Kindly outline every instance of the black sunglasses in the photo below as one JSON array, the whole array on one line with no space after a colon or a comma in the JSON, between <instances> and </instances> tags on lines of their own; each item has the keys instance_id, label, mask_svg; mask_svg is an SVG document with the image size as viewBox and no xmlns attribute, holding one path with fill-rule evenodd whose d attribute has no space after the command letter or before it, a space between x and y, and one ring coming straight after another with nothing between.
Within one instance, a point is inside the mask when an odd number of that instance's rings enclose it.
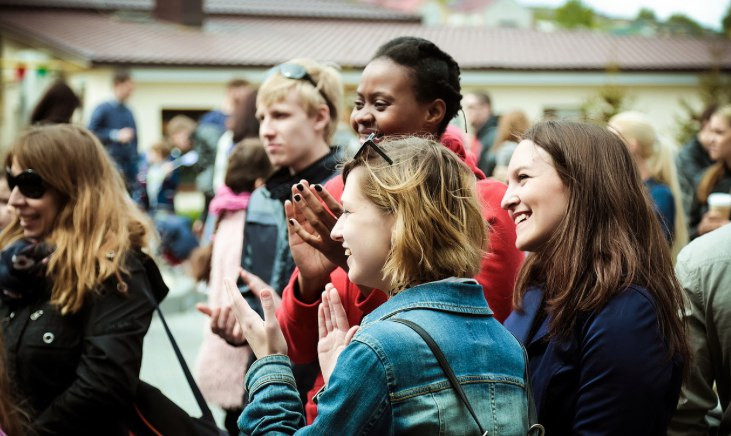
<instances>
[{"instance_id":1,"label":"black sunglasses","mask_svg":"<svg viewBox=\"0 0 731 436\"><path fill-rule=\"evenodd\" d=\"M335 109L329 98L325 94L319 87L317 83L307 71L305 67L299 64L291 63L282 63L273 68L272 72L277 72L285 78L296 80L306 80L315 88L325 101L330 111L330 117L332 118L336 116Z\"/></svg>"},{"instance_id":2,"label":"black sunglasses","mask_svg":"<svg viewBox=\"0 0 731 436\"><path fill-rule=\"evenodd\" d=\"M26 197L34 199L40 199L45 193L46 189L46 185L41 176L31 169L27 169L15 176L12 175L10 167L6 167L5 172L8 186L11 191L17 186L22 194Z\"/></svg>"},{"instance_id":3,"label":"black sunglasses","mask_svg":"<svg viewBox=\"0 0 731 436\"><path fill-rule=\"evenodd\" d=\"M393 163L392 159L387 155L383 149L382 149L375 143L376 133L371 133L369 136L356 153L353 158L354 160L358 158L363 154L367 147L371 148L377 153L390 165L394 164Z\"/></svg>"}]
</instances>

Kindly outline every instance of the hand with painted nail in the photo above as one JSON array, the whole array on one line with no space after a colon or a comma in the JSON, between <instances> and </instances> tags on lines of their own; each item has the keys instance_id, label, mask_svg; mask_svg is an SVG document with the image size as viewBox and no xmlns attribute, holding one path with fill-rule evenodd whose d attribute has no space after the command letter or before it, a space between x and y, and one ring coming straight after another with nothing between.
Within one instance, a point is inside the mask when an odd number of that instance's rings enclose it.
<instances>
[{"instance_id":1,"label":"hand with painted nail","mask_svg":"<svg viewBox=\"0 0 731 436\"><path fill-rule=\"evenodd\" d=\"M316 249L333 264L347 270L347 258L340 244L332 240L330 233L342 211L341 205L320 185L311 186L303 180L292 187L295 209L299 212L297 217L287 217L292 220L291 226L300 239Z\"/></svg>"},{"instance_id":2,"label":"hand with painted nail","mask_svg":"<svg viewBox=\"0 0 731 436\"><path fill-rule=\"evenodd\" d=\"M319 340L318 343L318 357L325 384L327 385L330 377L336 364L338 357L351 341L353 337L359 328L357 325L350 327L347 315L340 299L337 289L329 282L322 294L322 301L319 306L318 313Z\"/></svg>"},{"instance_id":3,"label":"hand with painted nail","mask_svg":"<svg viewBox=\"0 0 731 436\"><path fill-rule=\"evenodd\" d=\"M223 283L232 301L233 312L249 345L257 358L261 358L273 354L287 354L288 348L275 314L275 309L273 297L274 291L270 288L265 289L260 292L260 296L264 315L264 320L248 304L235 284L233 280L226 278Z\"/></svg>"}]
</instances>

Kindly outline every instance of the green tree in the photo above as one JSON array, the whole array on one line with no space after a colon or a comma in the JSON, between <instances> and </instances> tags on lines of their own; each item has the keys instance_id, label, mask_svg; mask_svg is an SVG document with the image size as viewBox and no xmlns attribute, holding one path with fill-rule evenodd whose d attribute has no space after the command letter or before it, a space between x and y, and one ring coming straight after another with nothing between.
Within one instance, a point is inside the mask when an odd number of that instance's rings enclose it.
<instances>
[{"instance_id":1,"label":"green tree","mask_svg":"<svg viewBox=\"0 0 731 436\"><path fill-rule=\"evenodd\" d=\"M587 28L592 28L594 24L594 10L582 4L581 0L567 0L567 2L562 6L556 9L555 19L556 23L562 27L570 29L578 28L582 27Z\"/></svg>"},{"instance_id":2,"label":"green tree","mask_svg":"<svg viewBox=\"0 0 731 436\"><path fill-rule=\"evenodd\" d=\"M683 14L672 14L666 21L666 26L670 33L674 35L702 36L707 32L704 28L694 20Z\"/></svg>"},{"instance_id":3,"label":"green tree","mask_svg":"<svg viewBox=\"0 0 731 436\"><path fill-rule=\"evenodd\" d=\"M656 22L657 22L657 19L655 14L654 11L648 8L642 8L638 13L637 18L636 16L635 21Z\"/></svg>"},{"instance_id":4,"label":"green tree","mask_svg":"<svg viewBox=\"0 0 731 436\"><path fill-rule=\"evenodd\" d=\"M723 33L726 37L731 38L731 4L722 20L722 25Z\"/></svg>"}]
</instances>

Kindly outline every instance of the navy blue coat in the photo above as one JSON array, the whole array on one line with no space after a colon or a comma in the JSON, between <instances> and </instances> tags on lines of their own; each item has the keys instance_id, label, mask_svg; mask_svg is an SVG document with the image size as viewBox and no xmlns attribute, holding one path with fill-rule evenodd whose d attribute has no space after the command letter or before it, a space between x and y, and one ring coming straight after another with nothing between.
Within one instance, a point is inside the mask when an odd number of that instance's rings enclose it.
<instances>
[{"instance_id":1,"label":"navy blue coat","mask_svg":"<svg viewBox=\"0 0 731 436\"><path fill-rule=\"evenodd\" d=\"M513 312L504 324L527 348L533 393L540 423L544 425L548 435L663 435L676 407L682 379L682 361L677 358L669 358L667 346L660 332L654 300L647 290L638 286L631 286L625 291L614 297L601 309L591 313L579 314L574 329L564 340L548 336L549 317L545 317L539 328L531 336L531 327L541 306L543 292L539 289L528 289L523 300L523 310Z\"/></svg>"}]
</instances>

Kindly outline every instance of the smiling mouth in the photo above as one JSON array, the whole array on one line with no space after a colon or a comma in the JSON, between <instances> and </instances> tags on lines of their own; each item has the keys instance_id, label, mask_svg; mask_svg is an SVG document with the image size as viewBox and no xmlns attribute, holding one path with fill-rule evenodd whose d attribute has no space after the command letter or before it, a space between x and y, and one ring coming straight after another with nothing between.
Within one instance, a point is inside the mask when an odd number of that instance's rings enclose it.
<instances>
[{"instance_id":1,"label":"smiling mouth","mask_svg":"<svg viewBox=\"0 0 731 436\"><path fill-rule=\"evenodd\" d=\"M350 256L351 254L351 250L348 248L345 249L345 254L346 256Z\"/></svg>"},{"instance_id":2,"label":"smiling mouth","mask_svg":"<svg viewBox=\"0 0 731 436\"><path fill-rule=\"evenodd\" d=\"M515 217L514 220L516 225L520 224L520 223L524 222L529 218L530 214L526 213L522 213Z\"/></svg>"}]
</instances>

